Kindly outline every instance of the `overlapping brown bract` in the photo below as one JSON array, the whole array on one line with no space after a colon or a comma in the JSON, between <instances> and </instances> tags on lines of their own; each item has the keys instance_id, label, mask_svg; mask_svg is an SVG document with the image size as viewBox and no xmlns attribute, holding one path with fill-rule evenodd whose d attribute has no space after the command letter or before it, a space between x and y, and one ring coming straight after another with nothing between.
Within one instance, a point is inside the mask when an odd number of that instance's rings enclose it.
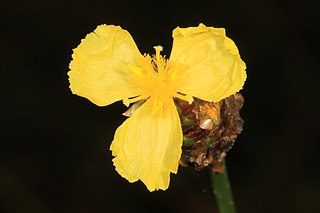
<instances>
[{"instance_id":1,"label":"overlapping brown bract","mask_svg":"<svg viewBox=\"0 0 320 213\"><path fill-rule=\"evenodd\" d=\"M241 133L243 125L243 121L240 116L239 112L243 105L244 99L240 93L237 93L216 103L212 103L198 99L195 99L192 104L188 104L188 102L176 99L175 102L178 108L183 130L184 140L182 155L179 164L186 167L189 164L193 164L198 171L209 165L213 166L214 171L222 173L223 169L220 163L225 157L227 152L231 149L235 142L237 135Z\"/></svg>"}]
</instances>

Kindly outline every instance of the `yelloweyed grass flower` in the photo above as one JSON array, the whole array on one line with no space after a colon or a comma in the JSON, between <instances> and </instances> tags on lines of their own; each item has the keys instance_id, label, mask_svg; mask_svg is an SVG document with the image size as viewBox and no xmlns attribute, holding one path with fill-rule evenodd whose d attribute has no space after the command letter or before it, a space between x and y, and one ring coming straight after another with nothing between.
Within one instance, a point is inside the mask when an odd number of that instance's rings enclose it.
<instances>
[{"instance_id":1,"label":"yelloweyed grass flower","mask_svg":"<svg viewBox=\"0 0 320 213\"><path fill-rule=\"evenodd\" d=\"M141 54L130 34L119 26L107 25L99 25L95 31L87 35L73 53L69 74L70 87L73 93L86 98L99 106L106 106L122 99L125 106L142 100L146 101L117 129L110 148L114 157L113 162L118 173L130 182L141 180L151 192L159 189L167 190L170 180L170 173L177 173L181 151L183 136L179 116L173 99L178 98L192 103L194 97L211 102L217 102L237 92L242 88L246 78L245 64L241 59L237 48L233 41L225 35L225 29L209 27L201 24L197 27L177 28L173 30L173 45L169 60L160 55L162 46L155 46L155 55Z\"/></svg>"}]
</instances>

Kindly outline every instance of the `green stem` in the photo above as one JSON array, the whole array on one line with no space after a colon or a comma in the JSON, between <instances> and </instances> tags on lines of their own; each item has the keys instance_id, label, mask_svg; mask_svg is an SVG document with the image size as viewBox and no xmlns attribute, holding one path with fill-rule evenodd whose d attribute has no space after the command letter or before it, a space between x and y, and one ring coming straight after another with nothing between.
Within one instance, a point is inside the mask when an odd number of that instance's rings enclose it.
<instances>
[{"instance_id":1,"label":"green stem","mask_svg":"<svg viewBox=\"0 0 320 213\"><path fill-rule=\"evenodd\" d=\"M221 163L224 169L224 173L218 173L214 172L212 168L208 170L210 170L211 182L218 206L219 212L222 213L236 213L236 211L233 199L232 192L229 181L227 173L227 169L225 163L225 161L222 161Z\"/></svg>"}]
</instances>

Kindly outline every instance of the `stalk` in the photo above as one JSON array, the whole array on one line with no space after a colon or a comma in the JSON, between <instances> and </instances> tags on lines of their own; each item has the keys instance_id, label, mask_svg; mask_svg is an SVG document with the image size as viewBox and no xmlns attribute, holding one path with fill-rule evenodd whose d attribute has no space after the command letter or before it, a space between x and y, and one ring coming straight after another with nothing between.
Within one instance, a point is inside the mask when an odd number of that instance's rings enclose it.
<instances>
[{"instance_id":1,"label":"stalk","mask_svg":"<svg viewBox=\"0 0 320 213\"><path fill-rule=\"evenodd\" d=\"M210 174L212 187L214 195L215 195L218 207L220 213L236 213L235 205L233 199L232 191L230 185L227 173L227 169L226 166L225 161L224 159L221 163L224 169L224 173L218 173L213 171L213 168L210 168Z\"/></svg>"}]
</instances>

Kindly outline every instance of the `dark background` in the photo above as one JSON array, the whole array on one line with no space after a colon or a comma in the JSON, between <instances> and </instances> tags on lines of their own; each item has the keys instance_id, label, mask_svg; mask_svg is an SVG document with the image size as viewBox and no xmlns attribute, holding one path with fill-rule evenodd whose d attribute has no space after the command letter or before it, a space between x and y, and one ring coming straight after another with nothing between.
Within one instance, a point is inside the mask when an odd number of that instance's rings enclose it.
<instances>
[{"instance_id":1,"label":"dark background","mask_svg":"<svg viewBox=\"0 0 320 213\"><path fill-rule=\"evenodd\" d=\"M197 172L191 168L180 168L178 175L172 175L169 190L150 193L141 182L131 184L117 174L112 164L109 147L116 129L125 119L121 114L125 109L121 102L105 107L99 107L80 97L70 94L67 73L72 51L87 34L103 23L119 25L130 32L141 52L153 53L152 46L163 45L166 56L170 54L172 43L171 32L176 27L197 26L201 21L208 26L225 27L229 36L235 41L247 66L248 79L242 92L246 101L241 114L245 121L244 131L238 138L235 147L228 153L228 168L238 213L320 212L320 199L319 142L317 138L319 111L319 10L316 3L308 0L302 1L253 0L243 1L173 1L169 3L164 1L110 1L106 0L76 1L21 1L3 0L0 7L1 37L1 91L0 196L0 212L10 213L31 212L35 213L68 212L199 212L204 213L217 212L214 197L211 190L207 171Z\"/></svg>"}]
</instances>

